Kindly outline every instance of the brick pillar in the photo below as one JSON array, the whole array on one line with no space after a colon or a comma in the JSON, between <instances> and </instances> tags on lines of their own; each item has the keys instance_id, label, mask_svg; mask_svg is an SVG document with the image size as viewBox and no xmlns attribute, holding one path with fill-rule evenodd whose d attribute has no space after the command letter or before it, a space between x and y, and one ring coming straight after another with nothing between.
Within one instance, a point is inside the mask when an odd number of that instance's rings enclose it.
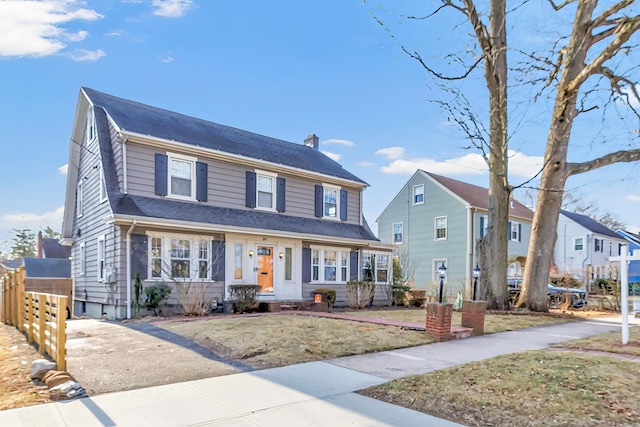
<instances>
[{"instance_id":1,"label":"brick pillar","mask_svg":"<svg viewBox=\"0 0 640 427\"><path fill-rule=\"evenodd\" d=\"M430 336L439 342L442 341L447 341L451 339L451 320L453 308L452 304L442 304L433 302L426 304L426 334Z\"/></svg>"},{"instance_id":2,"label":"brick pillar","mask_svg":"<svg viewBox=\"0 0 640 427\"><path fill-rule=\"evenodd\" d=\"M482 335L484 332L484 325L486 309L486 301L482 301L464 300L462 307L462 319L461 326L469 328L473 328L474 335Z\"/></svg>"}]
</instances>

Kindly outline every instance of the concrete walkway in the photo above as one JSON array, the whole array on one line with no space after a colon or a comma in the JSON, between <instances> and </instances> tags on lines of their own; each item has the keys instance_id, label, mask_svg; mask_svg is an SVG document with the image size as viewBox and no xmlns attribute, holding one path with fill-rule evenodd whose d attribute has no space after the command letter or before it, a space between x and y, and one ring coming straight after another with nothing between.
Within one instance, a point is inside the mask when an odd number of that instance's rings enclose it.
<instances>
[{"instance_id":1,"label":"concrete walkway","mask_svg":"<svg viewBox=\"0 0 640 427\"><path fill-rule=\"evenodd\" d=\"M45 425L49 427L162 426L304 426L457 426L448 421L358 395L354 391L408 375L424 373L456 365L516 352L546 348L551 344L620 329L620 317L552 325L397 350L308 363L123 392L105 394L85 399L0 411L0 426L7 427L36 426ZM630 319L630 323L639 324L639 319Z\"/></svg>"}]
</instances>

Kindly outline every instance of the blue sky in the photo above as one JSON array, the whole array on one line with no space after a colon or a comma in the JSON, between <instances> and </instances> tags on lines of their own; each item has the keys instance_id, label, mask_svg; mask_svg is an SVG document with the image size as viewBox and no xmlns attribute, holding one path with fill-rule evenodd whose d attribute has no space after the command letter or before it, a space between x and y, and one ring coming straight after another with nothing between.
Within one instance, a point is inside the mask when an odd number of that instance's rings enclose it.
<instances>
[{"instance_id":1,"label":"blue sky","mask_svg":"<svg viewBox=\"0 0 640 427\"><path fill-rule=\"evenodd\" d=\"M320 137L320 149L371 185L365 192L365 216L375 230L375 219L418 167L467 182L487 186L487 170L476 151L465 149L467 141L433 100L445 98L417 62L404 55L386 31L375 22L370 12L384 16L398 38L409 46L420 50L431 63L446 69L443 55L453 44L466 44L468 30L451 30L461 20L454 18L404 26L400 17L378 9L379 3L345 0L323 0L266 2L237 0L48 0L38 1L0 0L1 153L0 241L11 239L11 228L60 228L66 180L65 171L75 108L80 86L300 144L312 132ZM639 164L614 165L570 180L567 188L631 226L640 227ZM541 164L551 106L543 99L534 105L521 100L514 108L515 123L510 168L513 185L527 180ZM570 160L582 161L618 146L638 145L638 137L617 122L594 125L588 121L576 124ZM458 86L471 100L481 116L486 109L481 72ZM404 9L424 12L424 2L403 2ZM543 5L542 16L537 25L548 25ZM532 94L521 89L520 100Z\"/></svg>"}]
</instances>

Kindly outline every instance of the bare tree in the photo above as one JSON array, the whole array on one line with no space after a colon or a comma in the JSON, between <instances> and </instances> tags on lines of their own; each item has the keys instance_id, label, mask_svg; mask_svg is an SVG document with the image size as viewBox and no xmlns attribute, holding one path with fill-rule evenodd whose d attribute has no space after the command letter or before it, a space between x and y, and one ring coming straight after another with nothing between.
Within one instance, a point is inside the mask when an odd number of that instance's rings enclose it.
<instances>
[{"instance_id":1,"label":"bare tree","mask_svg":"<svg viewBox=\"0 0 640 427\"><path fill-rule=\"evenodd\" d=\"M640 102L637 85L623 70L609 68L608 64L617 55L625 50L625 44L640 28L640 18L633 0L624 0L611 4L607 2L607 8L597 13L598 0L579 0L575 2L570 0L558 5L549 0L550 5L557 11L572 3L576 3L575 17L571 35L566 46L559 50L558 59L549 78L549 82L555 82L555 102L548 135L540 186L534 217L532 234L524 274L524 281L518 304L535 311L547 311L547 286L555 242L558 219L567 177L619 162L631 162L640 160L640 149L621 150L581 163L570 163L567 158L571 132L576 116L591 109L578 101L580 93L591 93L596 89L585 85L590 78L599 78L598 82L608 82L612 95L626 102L636 116L640 117L632 101ZM631 67L636 70L637 63Z\"/></svg>"}]
</instances>

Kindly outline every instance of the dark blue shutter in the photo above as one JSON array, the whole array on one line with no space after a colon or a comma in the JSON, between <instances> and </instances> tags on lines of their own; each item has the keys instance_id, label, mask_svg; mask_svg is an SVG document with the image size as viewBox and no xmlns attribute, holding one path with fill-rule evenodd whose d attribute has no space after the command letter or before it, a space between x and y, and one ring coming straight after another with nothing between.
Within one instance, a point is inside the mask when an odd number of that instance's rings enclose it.
<instances>
[{"instance_id":1,"label":"dark blue shutter","mask_svg":"<svg viewBox=\"0 0 640 427\"><path fill-rule=\"evenodd\" d=\"M302 282L307 283L311 282L311 248L302 248Z\"/></svg>"},{"instance_id":2,"label":"dark blue shutter","mask_svg":"<svg viewBox=\"0 0 640 427\"><path fill-rule=\"evenodd\" d=\"M315 185L315 216L318 217L323 217L323 197L324 193L323 186L319 185Z\"/></svg>"},{"instance_id":3,"label":"dark blue shutter","mask_svg":"<svg viewBox=\"0 0 640 427\"><path fill-rule=\"evenodd\" d=\"M225 242L218 240L212 240L212 270L211 279L215 281L225 281Z\"/></svg>"},{"instance_id":4,"label":"dark blue shutter","mask_svg":"<svg viewBox=\"0 0 640 427\"><path fill-rule=\"evenodd\" d=\"M358 252L356 251L351 251L350 254L350 280L358 280L359 273Z\"/></svg>"},{"instance_id":5,"label":"dark blue shutter","mask_svg":"<svg viewBox=\"0 0 640 427\"><path fill-rule=\"evenodd\" d=\"M161 154L155 153L155 194L166 196L168 193L167 189L168 179L168 156Z\"/></svg>"},{"instance_id":6,"label":"dark blue shutter","mask_svg":"<svg viewBox=\"0 0 640 427\"><path fill-rule=\"evenodd\" d=\"M139 272L141 281L148 278L148 239L146 235L142 234L131 234L131 241L130 253L131 261L131 278L134 279Z\"/></svg>"},{"instance_id":7,"label":"dark blue shutter","mask_svg":"<svg viewBox=\"0 0 640 427\"><path fill-rule=\"evenodd\" d=\"M200 162L196 162L196 199L199 201L206 202L208 194L208 167L207 163Z\"/></svg>"},{"instance_id":8,"label":"dark blue shutter","mask_svg":"<svg viewBox=\"0 0 640 427\"><path fill-rule=\"evenodd\" d=\"M347 204L348 194L347 190L340 190L340 218L343 222L347 220Z\"/></svg>"},{"instance_id":9,"label":"dark blue shutter","mask_svg":"<svg viewBox=\"0 0 640 427\"><path fill-rule=\"evenodd\" d=\"M512 223L510 220L508 223L508 241L512 240L512 236L511 231L512 227Z\"/></svg>"},{"instance_id":10,"label":"dark blue shutter","mask_svg":"<svg viewBox=\"0 0 640 427\"><path fill-rule=\"evenodd\" d=\"M286 187L286 183L284 178L280 177L276 178L277 183L276 202L276 210L279 212L285 212L285 201Z\"/></svg>"},{"instance_id":11,"label":"dark blue shutter","mask_svg":"<svg viewBox=\"0 0 640 427\"><path fill-rule=\"evenodd\" d=\"M256 207L256 172L246 171L246 206L252 208Z\"/></svg>"},{"instance_id":12,"label":"dark blue shutter","mask_svg":"<svg viewBox=\"0 0 640 427\"><path fill-rule=\"evenodd\" d=\"M480 238L484 237L484 224L485 220L484 216L480 216Z\"/></svg>"},{"instance_id":13,"label":"dark blue shutter","mask_svg":"<svg viewBox=\"0 0 640 427\"><path fill-rule=\"evenodd\" d=\"M522 240L522 224L518 224L518 241L521 242Z\"/></svg>"}]
</instances>

